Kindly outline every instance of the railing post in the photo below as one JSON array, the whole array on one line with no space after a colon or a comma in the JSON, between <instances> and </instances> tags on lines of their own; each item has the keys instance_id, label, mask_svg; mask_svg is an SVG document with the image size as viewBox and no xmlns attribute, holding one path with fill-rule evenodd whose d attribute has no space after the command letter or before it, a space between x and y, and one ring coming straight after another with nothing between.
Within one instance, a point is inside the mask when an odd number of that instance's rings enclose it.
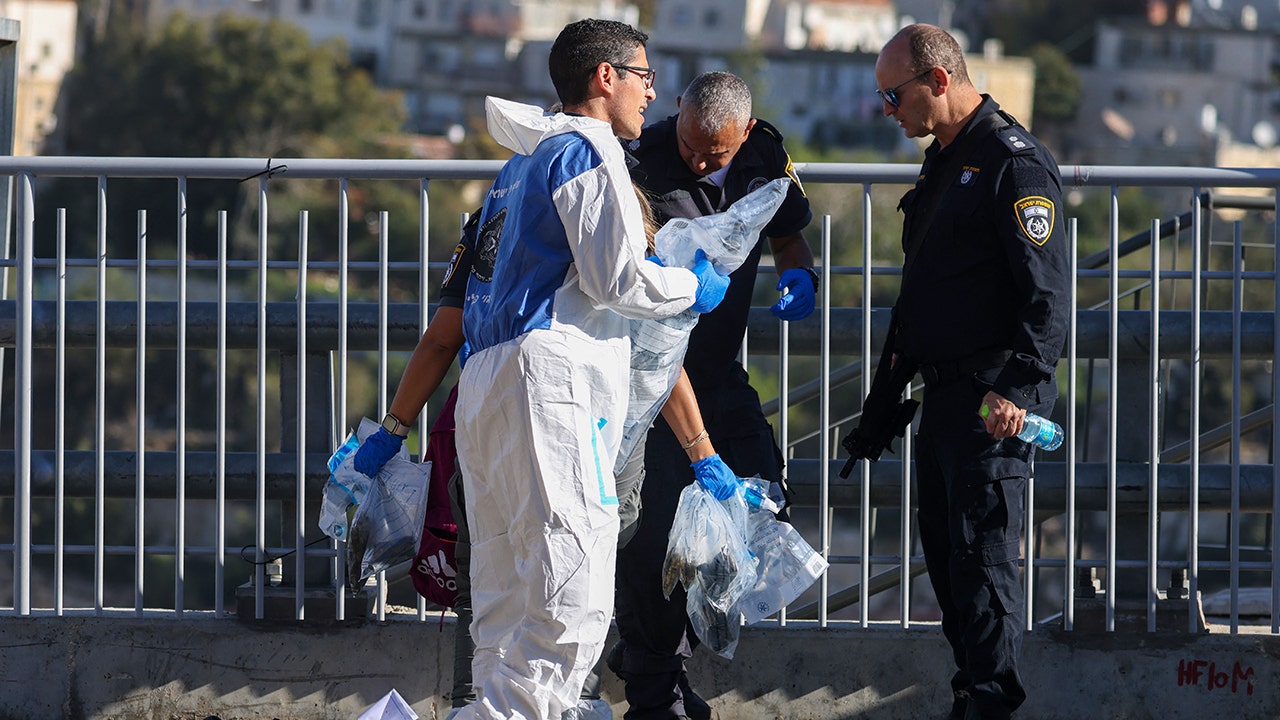
<instances>
[{"instance_id":1,"label":"railing post","mask_svg":"<svg viewBox=\"0 0 1280 720\"><path fill-rule=\"evenodd\" d=\"M30 509L30 369L31 357L29 343L18 345L16 362L15 413L26 413L26 423L21 414L15 414L16 479L19 485L25 485L25 493L15 486L15 522L14 607L22 616L30 613L29 561L30 553L29 516L23 517ZM17 44L20 34L20 21L0 17L0 155L12 155L13 151L17 73ZM31 288L33 268L31 254L34 244L28 235L24 241L20 238L18 273L19 319L21 327L25 327L29 338L31 314ZM13 177L0 174L0 220L3 224L0 259L8 259L10 255L11 198ZM0 273L0 300L8 297L8 272ZM4 350L0 347L0 368L4 360Z\"/></svg>"}]
</instances>

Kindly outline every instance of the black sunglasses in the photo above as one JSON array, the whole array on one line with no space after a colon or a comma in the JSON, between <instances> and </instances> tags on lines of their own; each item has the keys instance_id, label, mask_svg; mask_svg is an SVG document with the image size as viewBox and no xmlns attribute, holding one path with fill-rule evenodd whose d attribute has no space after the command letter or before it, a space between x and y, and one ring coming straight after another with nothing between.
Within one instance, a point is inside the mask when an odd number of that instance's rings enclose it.
<instances>
[{"instance_id":1,"label":"black sunglasses","mask_svg":"<svg viewBox=\"0 0 1280 720\"><path fill-rule=\"evenodd\" d=\"M656 75L656 70L652 68L646 67L623 65L609 63L616 69L629 71L642 77L645 89L652 89Z\"/></svg>"},{"instance_id":2,"label":"black sunglasses","mask_svg":"<svg viewBox=\"0 0 1280 720\"><path fill-rule=\"evenodd\" d=\"M891 88L882 90L876 89L876 94L884 101L895 107L899 107L900 101L897 92L903 87L909 84L927 76L932 73L933 68L929 68L912 78Z\"/></svg>"}]
</instances>

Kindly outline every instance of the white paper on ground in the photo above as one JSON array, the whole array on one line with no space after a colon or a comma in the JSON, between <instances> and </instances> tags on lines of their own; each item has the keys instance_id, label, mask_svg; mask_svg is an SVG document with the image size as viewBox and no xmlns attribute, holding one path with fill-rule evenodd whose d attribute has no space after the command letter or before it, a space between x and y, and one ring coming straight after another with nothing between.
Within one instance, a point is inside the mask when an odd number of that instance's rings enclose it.
<instances>
[{"instance_id":1,"label":"white paper on ground","mask_svg":"<svg viewBox=\"0 0 1280 720\"><path fill-rule=\"evenodd\" d=\"M392 689L389 693L376 702L367 710L360 715L357 720L418 720L418 714L412 710L408 704L396 690Z\"/></svg>"}]
</instances>

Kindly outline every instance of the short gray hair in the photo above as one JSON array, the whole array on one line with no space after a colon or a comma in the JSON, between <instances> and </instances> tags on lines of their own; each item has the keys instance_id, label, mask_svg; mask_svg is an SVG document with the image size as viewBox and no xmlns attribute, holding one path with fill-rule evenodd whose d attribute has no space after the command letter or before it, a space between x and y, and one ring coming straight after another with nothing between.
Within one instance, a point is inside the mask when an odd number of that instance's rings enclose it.
<instances>
[{"instance_id":1,"label":"short gray hair","mask_svg":"<svg viewBox=\"0 0 1280 720\"><path fill-rule=\"evenodd\" d=\"M680 112L690 111L700 131L713 136L732 123L744 129L752 116L751 93L745 82L737 76L727 72L714 71L699 74L690 84L680 98Z\"/></svg>"}]
</instances>

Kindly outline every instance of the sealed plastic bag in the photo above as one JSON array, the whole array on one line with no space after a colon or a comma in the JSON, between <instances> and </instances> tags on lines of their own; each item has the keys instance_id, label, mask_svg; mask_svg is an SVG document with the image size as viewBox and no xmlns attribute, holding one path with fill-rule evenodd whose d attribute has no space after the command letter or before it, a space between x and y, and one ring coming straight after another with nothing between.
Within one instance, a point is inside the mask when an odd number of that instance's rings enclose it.
<instances>
[{"instance_id":1,"label":"sealed plastic bag","mask_svg":"<svg viewBox=\"0 0 1280 720\"><path fill-rule=\"evenodd\" d=\"M720 502L695 482L682 491L669 537L668 549L663 568L663 589L668 598L678 582L687 590L686 609L697 636L713 651L730 659L736 646L740 621L739 600L756 582L756 562L747 545L747 508L741 492Z\"/></svg>"},{"instance_id":2,"label":"sealed plastic bag","mask_svg":"<svg viewBox=\"0 0 1280 720\"><path fill-rule=\"evenodd\" d=\"M424 522L431 463L417 463L410 460L406 449L402 447L371 480L354 469L354 452L348 451L336 464L329 481L342 489L365 488L359 494L351 493L359 501L344 539L347 543L347 579L349 588L357 589L372 575L413 557L418 548ZM361 441L377 429L378 425L368 418L363 418L356 434Z\"/></svg>"},{"instance_id":3,"label":"sealed plastic bag","mask_svg":"<svg viewBox=\"0 0 1280 720\"><path fill-rule=\"evenodd\" d=\"M689 591L686 606L687 615L696 635L707 648L727 659L732 659L740 637L741 614L736 603L730 609L720 609L708 601L700 583L695 583Z\"/></svg>"},{"instance_id":4,"label":"sealed plastic bag","mask_svg":"<svg viewBox=\"0 0 1280 720\"><path fill-rule=\"evenodd\" d=\"M790 182L789 178L780 178L764 185L735 202L724 212L690 219L675 218L667 222L655 235L656 254L666 267L693 268L695 251L702 248L720 275L727 275L741 266L759 240L761 232L785 199ZM641 437L646 434L677 380L687 347L689 335L698 319L699 313L688 310L672 318L631 321L631 367L628 406L614 474L621 473Z\"/></svg>"},{"instance_id":5,"label":"sealed plastic bag","mask_svg":"<svg viewBox=\"0 0 1280 720\"><path fill-rule=\"evenodd\" d=\"M828 567L828 562L810 546L792 525L778 520L773 512L766 509L753 510L750 514L750 549L758 562L756 583L740 600L739 607L747 624L753 624L773 614L794 600L814 583ZM749 483L747 495L753 494ZM759 494L762 483L754 491Z\"/></svg>"},{"instance_id":6,"label":"sealed plastic bag","mask_svg":"<svg viewBox=\"0 0 1280 720\"><path fill-rule=\"evenodd\" d=\"M338 447L327 463L331 473L322 490L322 504L320 512L319 527L326 535L336 540L346 540L349 527L348 516L349 510L360 503L367 492L370 481L368 477L360 473L344 474L340 481L335 475L345 459L355 451L360 441L356 433L352 432L347 438L345 442Z\"/></svg>"},{"instance_id":7,"label":"sealed plastic bag","mask_svg":"<svg viewBox=\"0 0 1280 720\"><path fill-rule=\"evenodd\" d=\"M727 275L740 267L758 242L761 232L785 199L791 181L784 177L769 182L736 201L724 212L692 218L675 218L664 225L654 236L656 254L666 266L693 268L695 251L701 248L721 275Z\"/></svg>"}]
</instances>

